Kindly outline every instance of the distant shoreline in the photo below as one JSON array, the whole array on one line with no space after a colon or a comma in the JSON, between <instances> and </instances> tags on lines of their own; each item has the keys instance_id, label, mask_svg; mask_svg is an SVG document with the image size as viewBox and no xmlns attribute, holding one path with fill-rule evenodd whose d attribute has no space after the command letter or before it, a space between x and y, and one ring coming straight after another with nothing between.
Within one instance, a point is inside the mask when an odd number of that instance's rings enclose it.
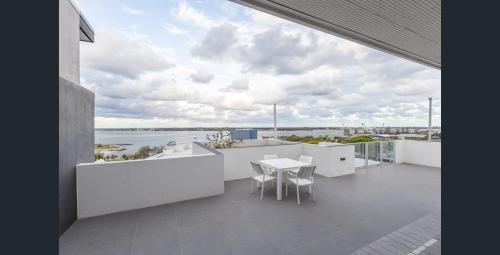
<instances>
[{"instance_id":1,"label":"distant shoreline","mask_svg":"<svg viewBox=\"0 0 500 255\"><path fill-rule=\"evenodd\" d=\"M192 127L188 128L95 128L96 131L213 131L233 129L254 129L266 131L270 131L275 130L271 127ZM354 128L361 128L359 127L278 127L277 129L280 131L285 131L308 130L340 130ZM405 127L393 126L385 126L383 127L373 127L376 128L413 128L417 129L428 128L426 127L411 127L403 126ZM440 129L441 127L432 127L432 129Z\"/></svg>"},{"instance_id":2,"label":"distant shoreline","mask_svg":"<svg viewBox=\"0 0 500 255\"><path fill-rule=\"evenodd\" d=\"M197 127L195 128L97 128L94 130L103 131L215 131L233 129L251 129L264 130L268 131L270 130L274 130L274 128L264 127L221 127L209 128ZM338 127L282 127L277 129L284 131L293 130L328 130L335 129L339 130L344 128Z\"/></svg>"},{"instance_id":3,"label":"distant shoreline","mask_svg":"<svg viewBox=\"0 0 500 255\"><path fill-rule=\"evenodd\" d=\"M95 146L104 146L109 145L124 146L129 146L134 144L128 143L123 143L121 144L95 144Z\"/></svg>"}]
</instances>

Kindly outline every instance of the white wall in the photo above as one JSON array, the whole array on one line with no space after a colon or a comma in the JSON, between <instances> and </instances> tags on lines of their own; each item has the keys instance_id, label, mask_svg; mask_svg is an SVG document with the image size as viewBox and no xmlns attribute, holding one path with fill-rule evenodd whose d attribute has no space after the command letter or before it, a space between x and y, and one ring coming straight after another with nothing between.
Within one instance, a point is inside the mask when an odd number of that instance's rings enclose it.
<instances>
[{"instance_id":1,"label":"white wall","mask_svg":"<svg viewBox=\"0 0 500 255\"><path fill-rule=\"evenodd\" d=\"M320 146L312 144L303 144L303 155L310 156L314 158L312 164L317 166L315 173L322 175L326 177L334 177L349 174L355 174L354 153L354 145L323 146ZM345 158L345 160L341 161L340 158Z\"/></svg>"},{"instance_id":2,"label":"white wall","mask_svg":"<svg viewBox=\"0 0 500 255\"><path fill-rule=\"evenodd\" d=\"M254 147L252 146L270 146L281 145L296 144L296 142L282 141L279 140L277 141L273 139L249 139L247 140L242 140L242 142L237 141L232 144L231 148Z\"/></svg>"},{"instance_id":3,"label":"white wall","mask_svg":"<svg viewBox=\"0 0 500 255\"><path fill-rule=\"evenodd\" d=\"M59 0L59 76L78 85L80 84L80 57L79 53L80 35L79 23L80 17L78 12L68 0Z\"/></svg>"},{"instance_id":4,"label":"white wall","mask_svg":"<svg viewBox=\"0 0 500 255\"><path fill-rule=\"evenodd\" d=\"M279 141L275 141L274 139L248 139L240 141L235 141L231 144L231 148L240 148L255 147L280 145L295 144L297 143L295 142L283 141L277 140ZM207 146L213 149L215 149L215 147L216 143L211 141L209 142L205 142L203 143L208 145Z\"/></svg>"},{"instance_id":5,"label":"white wall","mask_svg":"<svg viewBox=\"0 0 500 255\"><path fill-rule=\"evenodd\" d=\"M224 154L224 181L240 179L249 178L253 175L253 170L250 161L256 161L263 160L264 155L269 154L276 154L280 157L285 157L294 159L298 159L302 153L302 144L296 143L297 144L283 145L263 146L257 147L235 148L219 149L217 150Z\"/></svg>"},{"instance_id":6,"label":"white wall","mask_svg":"<svg viewBox=\"0 0 500 255\"><path fill-rule=\"evenodd\" d=\"M434 167L441 167L441 143L439 142L418 141L408 140L399 140L395 142L396 158L396 163L407 163L427 166Z\"/></svg>"},{"instance_id":7,"label":"white wall","mask_svg":"<svg viewBox=\"0 0 500 255\"><path fill-rule=\"evenodd\" d=\"M334 177L342 175L351 174L355 173L354 160L354 145L326 146L321 146L310 144L304 144L296 143L298 144L266 146L239 148L217 149L224 154L224 181L249 178L253 175L253 170L250 163L252 161L258 161L263 159L264 155L269 154L276 154L280 157L285 157L293 159L298 159L300 155L304 155L313 157L313 165L317 166L316 173L328 177ZM341 157L346 157L345 161L340 160Z\"/></svg>"},{"instance_id":8,"label":"white wall","mask_svg":"<svg viewBox=\"0 0 500 255\"><path fill-rule=\"evenodd\" d=\"M192 155L204 155L208 154L219 153L215 150L206 148L205 146L198 142L193 142L191 146L191 151Z\"/></svg>"},{"instance_id":9,"label":"white wall","mask_svg":"<svg viewBox=\"0 0 500 255\"><path fill-rule=\"evenodd\" d=\"M224 194L224 168L223 155L217 152L213 153L206 151L211 154L184 157L160 159L140 160L100 163L89 163L77 165L77 186L78 218L83 218L159 205L169 203L215 195Z\"/></svg>"},{"instance_id":10,"label":"white wall","mask_svg":"<svg viewBox=\"0 0 500 255\"><path fill-rule=\"evenodd\" d=\"M403 146L403 142L404 144L405 140L394 140L394 155L395 153L394 163L398 164L403 163L404 163Z\"/></svg>"}]
</instances>

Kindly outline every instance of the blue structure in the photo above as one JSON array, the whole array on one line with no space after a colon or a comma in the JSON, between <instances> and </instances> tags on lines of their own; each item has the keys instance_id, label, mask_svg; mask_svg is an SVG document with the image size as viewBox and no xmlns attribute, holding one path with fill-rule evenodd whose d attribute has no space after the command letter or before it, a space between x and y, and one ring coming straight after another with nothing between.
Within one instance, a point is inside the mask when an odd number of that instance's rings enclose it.
<instances>
[{"instance_id":1,"label":"blue structure","mask_svg":"<svg viewBox=\"0 0 500 255\"><path fill-rule=\"evenodd\" d=\"M232 140L240 140L257 139L257 129L234 129L232 130L231 131L231 136Z\"/></svg>"}]
</instances>

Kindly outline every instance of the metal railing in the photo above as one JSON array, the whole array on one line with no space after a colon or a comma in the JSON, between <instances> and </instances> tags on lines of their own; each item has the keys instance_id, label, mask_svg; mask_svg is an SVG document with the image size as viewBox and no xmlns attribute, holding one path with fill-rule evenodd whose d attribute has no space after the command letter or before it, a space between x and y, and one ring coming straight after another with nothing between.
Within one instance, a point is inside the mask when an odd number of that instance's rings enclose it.
<instances>
[{"instance_id":1,"label":"metal railing","mask_svg":"<svg viewBox=\"0 0 500 255\"><path fill-rule=\"evenodd\" d=\"M395 159L394 141L378 141L376 142L372 142L354 143L355 149L355 167L358 168L366 167L375 165L379 165L383 163L393 163Z\"/></svg>"}]
</instances>

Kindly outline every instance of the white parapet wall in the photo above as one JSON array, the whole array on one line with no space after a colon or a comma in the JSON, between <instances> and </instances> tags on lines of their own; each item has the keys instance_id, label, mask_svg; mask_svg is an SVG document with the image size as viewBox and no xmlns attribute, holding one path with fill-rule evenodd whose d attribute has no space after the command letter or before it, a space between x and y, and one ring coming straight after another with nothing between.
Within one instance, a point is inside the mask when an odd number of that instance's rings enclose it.
<instances>
[{"instance_id":1,"label":"white parapet wall","mask_svg":"<svg viewBox=\"0 0 500 255\"><path fill-rule=\"evenodd\" d=\"M193 151L196 155L173 158L123 161L119 162L77 164L77 186L78 218L83 218L136 209L221 194L224 194L224 157L221 153L203 148L199 143L193 143Z\"/></svg>"},{"instance_id":2,"label":"white parapet wall","mask_svg":"<svg viewBox=\"0 0 500 255\"><path fill-rule=\"evenodd\" d=\"M275 145L259 146L235 148L218 149L218 151L224 154L224 181L240 179L249 178L253 175L253 170L250 161L256 161L263 160L264 155L271 154L276 154L280 157L285 157L293 159L298 159L302 153L302 143L292 143L284 145Z\"/></svg>"},{"instance_id":3,"label":"white parapet wall","mask_svg":"<svg viewBox=\"0 0 500 255\"><path fill-rule=\"evenodd\" d=\"M323 176L328 177L335 177L343 175L351 174L355 174L354 153L354 145L326 145L303 144L303 155L310 156L314 158L312 164L317 166L316 173Z\"/></svg>"},{"instance_id":4,"label":"white parapet wall","mask_svg":"<svg viewBox=\"0 0 500 255\"><path fill-rule=\"evenodd\" d=\"M354 160L354 145L332 145L322 146L310 144L296 143L289 143L291 144L254 146L248 147L238 147L222 149L218 149L224 156L224 179L225 181L249 178L253 175L253 170L250 163L252 161L256 162L263 159L264 155L275 154L282 158L298 159L302 155L314 157L312 164L317 166L316 173L328 177L333 177L355 173Z\"/></svg>"},{"instance_id":5,"label":"white parapet wall","mask_svg":"<svg viewBox=\"0 0 500 255\"><path fill-rule=\"evenodd\" d=\"M395 140L395 145L396 163L405 163L428 166L441 168L441 142L418 141L410 140Z\"/></svg>"}]
</instances>

